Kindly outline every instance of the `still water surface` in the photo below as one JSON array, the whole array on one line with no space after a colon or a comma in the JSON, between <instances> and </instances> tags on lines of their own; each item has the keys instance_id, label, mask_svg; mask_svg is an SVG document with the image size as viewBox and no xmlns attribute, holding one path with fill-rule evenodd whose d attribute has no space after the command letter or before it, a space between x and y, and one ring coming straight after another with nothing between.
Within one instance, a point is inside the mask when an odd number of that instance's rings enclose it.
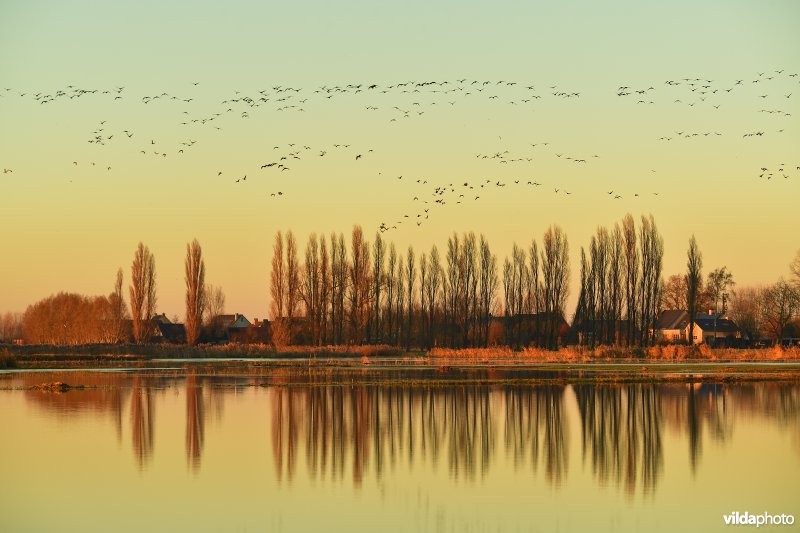
<instances>
[{"instance_id":1,"label":"still water surface","mask_svg":"<svg viewBox=\"0 0 800 533\"><path fill-rule=\"evenodd\" d=\"M433 380L426 373L393 371L390 378L378 371L291 368L223 373L181 368L116 372L21 372L0 374L0 531L725 531L722 515L736 511L800 514L800 387L797 383L763 382L731 384L602 384L585 381L487 383L485 379ZM87 388L63 393L44 392L26 387L58 380Z\"/></svg>"}]
</instances>

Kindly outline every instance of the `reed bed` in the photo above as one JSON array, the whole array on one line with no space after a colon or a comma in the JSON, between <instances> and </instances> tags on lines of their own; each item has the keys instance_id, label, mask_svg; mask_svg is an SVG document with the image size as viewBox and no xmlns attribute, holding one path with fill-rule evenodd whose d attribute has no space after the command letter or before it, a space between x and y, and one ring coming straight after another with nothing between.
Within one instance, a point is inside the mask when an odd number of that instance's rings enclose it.
<instances>
[{"instance_id":1,"label":"reed bed","mask_svg":"<svg viewBox=\"0 0 800 533\"><path fill-rule=\"evenodd\" d=\"M579 363L613 361L643 361L666 362L700 361L721 362L760 362L769 361L800 362L800 348L784 348L777 346L772 348L756 349L711 348L707 346L664 345L644 348L632 347L598 346L593 349L576 346L564 347L557 350L547 350L539 348L527 348L516 350L506 347L472 348L460 349L434 348L427 353L430 357L448 360L471 361L513 362L520 361L555 363Z\"/></svg>"},{"instance_id":2,"label":"reed bed","mask_svg":"<svg viewBox=\"0 0 800 533\"><path fill-rule=\"evenodd\" d=\"M109 344L70 346L14 346L0 349L0 368L14 368L21 361L50 359L54 360L69 359L93 361L139 359L143 360L171 358L179 359L242 358L330 359L349 358L360 360L364 364L371 364L373 358L397 358L406 363L422 364L430 359L468 363L496 362L521 363L525 362L560 363L580 363L622 361L682 362L687 361L729 362L800 361L800 347L786 348L776 347L760 349L709 348L708 346L664 345L643 348L637 347L599 346L592 348L578 346L569 346L554 350L532 347L515 350L509 347L465 348L461 349L441 348L408 350L404 348L390 345L310 346L276 346L269 344L230 344L220 345L202 345L194 346L163 344Z\"/></svg>"}]
</instances>

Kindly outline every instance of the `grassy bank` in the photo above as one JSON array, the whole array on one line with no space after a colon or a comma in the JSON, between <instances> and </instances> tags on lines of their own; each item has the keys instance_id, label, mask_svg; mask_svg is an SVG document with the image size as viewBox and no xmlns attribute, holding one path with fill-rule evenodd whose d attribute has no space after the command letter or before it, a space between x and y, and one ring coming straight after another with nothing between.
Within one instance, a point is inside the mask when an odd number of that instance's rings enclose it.
<instances>
[{"instance_id":1,"label":"grassy bank","mask_svg":"<svg viewBox=\"0 0 800 533\"><path fill-rule=\"evenodd\" d=\"M538 348L528 348L516 351L506 347L500 347L469 349L450 349L434 348L429 353L430 357L447 360L502 361L517 361L571 363L607 362L612 361L687 362L693 361L714 362L762 362L777 361L795 362L800 361L800 349L794 348L786 349L779 347L760 349L737 349L725 348L713 349L704 345L698 346L666 345L643 348L631 347L598 346L592 350L576 346L566 347L556 350L546 350Z\"/></svg>"},{"instance_id":2,"label":"grassy bank","mask_svg":"<svg viewBox=\"0 0 800 533\"><path fill-rule=\"evenodd\" d=\"M732 362L800 361L800 348L733 349L729 348L712 349L704 345L698 346L667 345L643 348L603 346L590 350L584 347L572 346L554 350L535 348L513 350L507 347L473 348L459 349L435 348L431 350L412 350L386 345L338 346L293 346L279 347L261 344L235 344L190 346L166 344L93 344L72 346L38 345L23 345L0 348L0 368L12 368L20 362L31 360L64 360L101 362L111 360L126 361L161 359L256 358L360 358L365 361L379 357L428 358L442 361L532 363L579 363L621 361L681 362L685 361Z\"/></svg>"},{"instance_id":3,"label":"grassy bank","mask_svg":"<svg viewBox=\"0 0 800 533\"><path fill-rule=\"evenodd\" d=\"M68 346L50 345L25 345L11 346L5 349L8 357L21 360L38 359L62 360L69 359L95 360L124 358L136 360L174 358L178 359L233 358L315 358L404 356L408 353L404 348L385 345L341 346L289 346L277 348L273 345L255 344L200 345L196 346L165 344L89 344Z\"/></svg>"}]
</instances>

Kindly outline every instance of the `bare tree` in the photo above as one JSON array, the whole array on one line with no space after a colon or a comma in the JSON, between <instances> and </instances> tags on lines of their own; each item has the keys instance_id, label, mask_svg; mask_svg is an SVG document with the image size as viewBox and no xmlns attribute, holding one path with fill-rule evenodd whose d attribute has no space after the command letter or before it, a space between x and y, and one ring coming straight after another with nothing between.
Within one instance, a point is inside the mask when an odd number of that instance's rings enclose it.
<instances>
[{"instance_id":1,"label":"bare tree","mask_svg":"<svg viewBox=\"0 0 800 533\"><path fill-rule=\"evenodd\" d=\"M19 313L5 312L0 319L0 341L10 342L18 338L22 338L23 326L23 314Z\"/></svg>"},{"instance_id":2,"label":"bare tree","mask_svg":"<svg viewBox=\"0 0 800 533\"><path fill-rule=\"evenodd\" d=\"M186 318L185 327L187 344L192 345L196 344L200 334L206 301L205 294L205 269L201 246L195 238L187 247L185 262L186 308Z\"/></svg>"},{"instance_id":3,"label":"bare tree","mask_svg":"<svg viewBox=\"0 0 800 533\"><path fill-rule=\"evenodd\" d=\"M542 319L540 315L543 308L542 295L543 293L539 277L540 269L540 256L537 243L534 238L531 243L528 253L529 257L529 285L530 289L528 298L530 311L535 317L533 336L534 345L541 346L540 332Z\"/></svg>"},{"instance_id":4,"label":"bare tree","mask_svg":"<svg viewBox=\"0 0 800 533\"><path fill-rule=\"evenodd\" d=\"M764 300L763 295L765 289L757 287L745 287L737 290L733 295L731 303L731 317L748 339L753 339L759 337L763 333L764 327L761 310L761 305Z\"/></svg>"},{"instance_id":5,"label":"bare tree","mask_svg":"<svg viewBox=\"0 0 800 533\"><path fill-rule=\"evenodd\" d=\"M792 274L792 281L796 289L800 291L800 250L798 250L795 257L790 265L790 271Z\"/></svg>"},{"instance_id":6,"label":"bare tree","mask_svg":"<svg viewBox=\"0 0 800 533\"><path fill-rule=\"evenodd\" d=\"M270 290L271 298L272 340L275 345L282 346L290 343L290 326L286 320L287 284L287 274L283 235L279 230L275 236L273 247L273 254L271 267Z\"/></svg>"},{"instance_id":7,"label":"bare tree","mask_svg":"<svg viewBox=\"0 0 800 533\"><path fill-rule=\"evenodd\" d=\"M332 334L334 343L340 344L344 341L345 297L348 287L348 264L346 254L346 249L344 236L341 232L338 236L332 233L331 238L332 247L331 252L331 290Z\"/></svg>"},{"instance_id":8,"label":"bare tree","mask_svg":"<svg viewBox=\"0 0 800 533\"><path fill-rule=\"evenodd\" d=\"M298 313L299 304L301 300L301 295L300 286L301 280L297 246L295 239L292 232L288 231L286 237L286 314L290 329L289 342L293 342L294 328L294 320Z\"/></svg>"},{"instance_id":9,"label":"bare tree","mask_svg":"<svg viewBox=\"0 0 800 533\"><path fill-rule=\"evenodd\" d=\"M388 342L393 342L394 336L394 305L397 287L397 283L396 272L398 268L398 262L396 250L394 243L390 243L386 277L386 302L385 317Z\"/></svg>"},{"instance_id":10,"label":"bare tree","mask_svg":"<svg viewBox=\"0 0 800 533\"><path fill-rule=\"evenodd\" d=\"M687 297L687 302L689 318L688 342L692 345L694 338L694 329L696 310L696 305L702 277L702 255L699 250L694 235L690 239L687 255L687 271L686 275Z\"/></svg>"},{"instance_id":11,"label":"bare tree","mask_svg":"<svg viewBox=\"0 0 800 533\"><path fill-rule=\"evenodd\" d=\"M414 304L413 300L414 294L414 287L416 279L415 257L412 246L409 246L407 251L406 264L406 285L407 293L406 297L407 303L407 320L406 343L407 348L410 347L413 330L413 324L412 320L413 316Z\"/></svg>"},{"instance_id":12,"label":"bare tree","mask_svg":"<svg viewBox=\"0 0 800 533\"><path fill-rule=\"evenodd\" d=\"M638 315L641 330L640 343L644 345L651 343L654 338L654 325L657 311L661 304L663 294L661 276L663 265L663 239L658 232L654 219L652 215L648 217L642 216L639 237L641 264L638 301L639 306Z\"/></svg>"},{"instance_id":13,"label":"bare tree","mask_svg":"<svg viewBox=\"0 0 800 533\"><path fill-rule=\"evenodd\" d=\"M732 274L725 266L712 271L708 274L706 286L709 300L713 305L714 313L720 313L719 303L725 296L730 288L735 285Z\"/></svg>"},{"instance_id":14,"label":"bare tree","mask_svg":"<svg viewBox=\"0 0 800 533\"><path fill-rule=\"evenodd\" d=\"M578 341L579 345L583 345L586 331L588 324L587 320L588 314L587 310L588 276L588 271L585 250L581 246L580 253L580 286L578 299L572 323L574 328L578 328Z\"/></svg>"},{"instance_id":15,"label":"bare tree","mask_svg":"<svg viewBox=\"0 0 800 533\"><path fill-rule=\"evenodd\" d=\"M635 225L633 217L628 213L623 220L624 255L626 287L625 285L626 305L627 331L626 340L628 345L632 344L636 329L636 314L637 304L636 300L639 268L639 255L637 247Z\"/></svg>"},{"instance_id":16,"label":"bare tree","mask_svg":"<svg viewBox=\"0 0 800 533\"><path fill-rule=\"evenodd\" d=\"M284 247L282 234L279 230L275 236L273 247L273 252L270 284L271 306L271 314L273 321L279 320L283 318L285 313L286 289L286 274L284 256Z\"/></svg>"},{"instance_id":17,"label":"bare tree","mask_svg":"<svg viewBox=\"0 0 800 533\"><path fill-rule=\"evenodd\" d=\"M376 342L380 342L382 336L381 319L381 291L384 284L384 257L385 253L384 244L379 232L376 234L373 246L373 277L372 286L373 292L372 297L373 309L371 325L371 339Z\"/></svg>"},{"instance_id":18,"label":"bare tree","mask_svg":"<svg viewBox=\"0 0 800 533\"><path fill-rule=\"evenodd\" d=\"M310 339L311 344L319 344L321 337L320 333L321 311L322 304L320 300L321 285L320 274L319 245L316 234L312 233L307 243L305 255L304 274L301 285L301 297L305 305L306 311L306 320L309 327Z\"/></svg>"},{"instance_id":19,"label":"bare tree","mask_svg":"<svg viewBox=\"0 0 800 533\"><path fill-rule=\"evenodd\" d=\"M522 327L523 317L528 299L528 277L527 258L524 250L514 243L512 250L512 286L513 298L512 315L514 319L514 344L518 349L523 343Z\"/></svg>"},{"instance_id":20,"label":"bare tree","mask_svg":"<svg viewBox=\"0 0 800 533\"><path fill-rule=\"evenodd\" d=\"M369 285L370 281L369 246L363 238L363 233L360 226L354 226L352 234L351 247L351 258L349 282L350 328L350 340L358 345L364 342L364 331L369 312Z\"/></svg>"},{"instance_id":21,"label":"bare tree","mask_svg":"<svg viewBox=\"0 0 800 533\"><path fill-rule=\"evenodd\" d=\"M331 277L327 247L324 235L320 235L320 324L321 344L327 344L328 340L328 320L330 305L331 283Z\"/></svg>"},{"instance_id":22,"label":"bare tree","mask_svg":"<svg viewBox=\"0 0 800 533\"><path fill-rule=\"evenodd\" d=\"M459 275L459 267L460 245L458 236L455 232L452 237L448 239L448 246L446 255L447 269L447 291L448 295L445 304L446 308L445 312L447 317L446 321L449 335L449 346L454 347L458 324L458 304L461 293L461 287Z\"/></svg>"},{"instance_id":23,"label":"bare tree","mask_svg":"<svg viewBox=\"0 0 800 533\"><path fill-rule=\"evenodd\" d=\"M207 334L211 339L218 339L223 336L222 325L220 317L225 311L225 295L220 287L206 283L204 291L206 300L204 323L206 324Z\"/></svg>"},{"instance_id":24,"label":"bare tree","mask_svg":"<svg viewBox=\"0 0 800 533\"><path fill-rule=\"evenodd\" d=\"M114 290L109 299L112 307L112 318L113 342L120 342L124 340L126 336L124 322L126 318L126 306L123 293L123 271L120 267L117 272Z\"/></svg>"},{"instance_id":25,"label":"bare tree","mask_svg":"<svg viewBox=\"0 0 800 533\"><path fill-rule=\"evenodd\" d=\"M623 280L623 235L621 230L619 224L615 224L614 230L611 233L609 265L608 276L609 295L610 299L609 312L611 320L608 342L612 342L616 345L620 345L620 339L621 333L620 329L622 288Z\"/></svg>"},{"instance_id":26,"label":"bare tree","mask_svg":"<svg viewBox=\"0 0 800 533\"><path fill-rule=\"evenodd\" d=\"M437 330L436 325L436 311L438 307L441 282L444 276L442 270L439 253L437 248L434 244L430 252L428 269L429 271L425 285L425 291L428 304L428 332L427 343L428 347L432 347L435 343L436 334Z\"/></svg>"},{"instance_id":27,"label":"bare tree","mask_svg":"<svg viewBox=\"0 0 800 533\"><path fill-rule=\"evenodd\" d=\"M559 325L564 309L564 304L568 295L569 283L569 252L568 239L559 226L550 226L544 235L541 255L542 273L544 288L545 315L547 320L546 341L547 347L554 350L557 346Z\"/></svg>"},{"instance_id":28,"label":"bare tree","mask_svg":"<svg viewBox=\"0 0 800 533\"><path fill-rule=\"evenodd\" d=\"M477 245L475 233L471 232L464 235L460 262L461 280L461 284L464 289L461 304L461 315L464 322L462 341L462 345L466 346L475 340L475 329L477 302L477 288L478 282L476 270L476 263Z\"/></svg>"},{"instance_id":29,"label":"bare tree","mask_svg":"<svg viewBox=\"0 0 800 533\"><path fill-rule=\"evenodd\" d=\"M681 275L671 275L667 281L665 287L664 301L666 309L677 310L688 309L686 299L688 292L686 281L686 277Z\"/></svg>"},{"instance_id":30,"label":"bare tree","mask_svg":"<svg viewBox=\"0 0 800 533\"><path fill-rule=\"evenodd\" d=\"M484 346L488 346L489 328L492 308L498 283L497 276L496 256L492 254L488 242L482 234L480 240L480 273L479 278L480 304L481 342ZM438 264L438 252L437 254L437 266ZM433 274L433 263L431 269Z\"/></svg>"},{"instance_id":31,"label":"bare tree","mask_svg":"<svg viewBox=\"0 0 800 533\"><path fill-rule=\"evenodd\" d=\"M405 300L405 270L403 267L402 257L398 257L397 274L395 303L396 331L394 336L398 345L402 342L403 335Z\"/></svg>"},{"instance_id":32,"label":"bare tree","mask_svg":"<svg viewBox=\"0 0 800 533\"><path fill-rule=\"evenodd\" d=\"M154 257L146 246L140 242L135 253L131 269L131 285L129 290L134 339L138 344L149 340L152 334L151 319L155 313L156 303L156 278Z\"/></svg>"},{"instance_id":33,"label":"bare tree","mask_svg":"<svg viewBox=\"0 0 800 533\"><path fill-rule=\"evenodd\" d=\"M42 344L70 345L108 342L113 339L112 319L114 310L111 300L104 296L88 297L72 293L60 293L44 299L28 307L21 320L22 334L27 343ZM2 327L16 339L18 323L11 323ZM11 320L16 321L12 314Z\"/></svg>"},{"instance_id":34,"label":"bare tree","mask_svg":"<svg viewBox=\"0 0 800 533\"><path fill-rule=\"evenodd\" d=\"M418 338L420 347L427 343L428 333L428 328L427 324L428 318L428 305L426 291L426 286L428 283L428 260L426 255L423 251L419 259L419 270L420 274L419 291L419 331Z\"/></svg>"},{"instance_id":35,"label":"bare tree","mask_svg":"<svg viewBox=\"0 0 800 533\"><path fill-rule=\"evenodd\" d=\"M769 287L763 292L762 311L763 319L767 330L770 335L780 343L783 339L788 325L793 320L800 310L800 298L793 286L782 278L776 283Z\"/></svg>"}]
</instances>

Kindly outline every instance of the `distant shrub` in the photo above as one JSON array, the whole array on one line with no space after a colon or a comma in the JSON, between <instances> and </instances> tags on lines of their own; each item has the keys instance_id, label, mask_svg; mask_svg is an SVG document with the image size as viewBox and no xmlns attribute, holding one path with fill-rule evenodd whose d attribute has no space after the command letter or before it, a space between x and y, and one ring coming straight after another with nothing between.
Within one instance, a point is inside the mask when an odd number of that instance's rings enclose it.
<instances>
[{"instance_id":1,"label":"distant shrub","mask_svg":"<svg viewBox=\"0 0 800 533\"><path fill-rule=\"evenodd\" d=\"M15 356L11 353L5 348L0 349L0 369L8 369L17 367L17 362Z\"/></svg>"}]
</instances>

